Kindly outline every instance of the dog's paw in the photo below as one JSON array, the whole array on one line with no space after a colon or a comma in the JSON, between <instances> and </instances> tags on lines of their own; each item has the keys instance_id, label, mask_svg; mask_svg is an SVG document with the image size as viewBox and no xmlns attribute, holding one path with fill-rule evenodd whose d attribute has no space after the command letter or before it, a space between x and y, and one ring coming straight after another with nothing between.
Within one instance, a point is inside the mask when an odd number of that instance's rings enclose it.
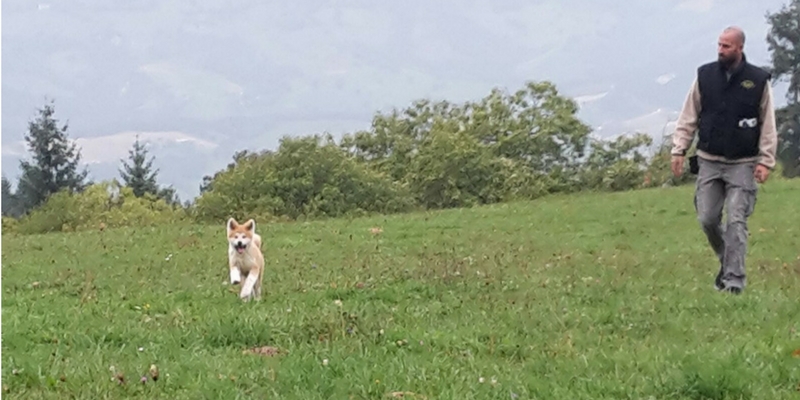
<instances>
[{"instance_id":1,"label":"dog's paw","mask_svg":"<svg viewBox=\"0 0 800 400\"><path fill-rule=\"evenodd\" d=\"M241 273L238 269L234 268L233 267L230 271L230 281L232 285L238 285L241 281Z\"/></svg>"}]
</instances>

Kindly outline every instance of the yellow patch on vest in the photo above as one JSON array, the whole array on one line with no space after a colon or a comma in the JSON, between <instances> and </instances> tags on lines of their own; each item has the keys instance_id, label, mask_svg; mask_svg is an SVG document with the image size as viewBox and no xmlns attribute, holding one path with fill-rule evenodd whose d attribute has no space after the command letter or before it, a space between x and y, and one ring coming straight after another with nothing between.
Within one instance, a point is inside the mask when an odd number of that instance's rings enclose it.
<instances>
[{"instance_id":1,"label":"yellow patch on vest","mask_svg":"<svg viewBox=\"0 0 800 400\"><path fill-rule=\"evenodd\" d=\"M752 89L755 85L753 81L749 80L746 80L741 83L741 86L745 88L746 89Z\"/></svg>"}]
</instances>

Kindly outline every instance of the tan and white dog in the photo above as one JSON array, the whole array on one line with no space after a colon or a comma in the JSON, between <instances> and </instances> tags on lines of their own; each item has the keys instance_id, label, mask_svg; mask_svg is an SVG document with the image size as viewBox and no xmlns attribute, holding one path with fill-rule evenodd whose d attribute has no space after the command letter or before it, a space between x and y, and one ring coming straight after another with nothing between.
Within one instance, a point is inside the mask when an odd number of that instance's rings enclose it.
<instances>
[{"instance_id":1,"label":"tan and white dog","mask_svg":"<svg viewBox=\"0 0 800 400\"><path fill-rule=\"evenodd\" d=\"M247 301L251 299L260 299L265 262L261 249L261 237L257 234L255 221L251 219L240 225L234 218L230 218L227 222L228 253L231 284L236 285L242 281L242 276L246 276L239 295L242 300Z\"/></svg>"}]
</instances>

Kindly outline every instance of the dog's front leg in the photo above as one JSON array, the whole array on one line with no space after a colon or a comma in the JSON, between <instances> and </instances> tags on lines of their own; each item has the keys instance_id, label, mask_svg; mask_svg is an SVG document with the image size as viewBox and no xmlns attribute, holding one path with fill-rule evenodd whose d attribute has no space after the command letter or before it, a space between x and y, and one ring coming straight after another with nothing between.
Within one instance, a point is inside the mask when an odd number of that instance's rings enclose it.
<instances>
[{"instance_id":1,"label":"dog's front leg","mask_svg":"<svg viewBox=\"0 0 800 400\"><path fill-rule=\"evenodd\" d=\"M240 283L241 281L241 274L240 269L236 266L231 264L230 269L230 281L232 285L236 285Z\"/></svg>"},{"instance_id":2,"label":"dog's front leg","mask_svg":"<svg viewBox=\"0 0 800 400\"><path fill-rule=\"evenodd\" d=\"M242 286L242 289L240 293L240 298L246 301L252 297L254 293L255 286L258 280L258 275L255 271L251 271L247 276Z\"/></svg>"},{"instance_id":3,"label":"dog's front leg","mask_svg":"<svg viewBox=\"0 0 800 400\"><path fill-rule=\"evenodd\" d=\"M257 279L254 288L254 298L257 300L261 298L261 285L262 287L261 280L259 279ZM259 275L261 275L260 272Z\"/></svg>"}]
</instances>

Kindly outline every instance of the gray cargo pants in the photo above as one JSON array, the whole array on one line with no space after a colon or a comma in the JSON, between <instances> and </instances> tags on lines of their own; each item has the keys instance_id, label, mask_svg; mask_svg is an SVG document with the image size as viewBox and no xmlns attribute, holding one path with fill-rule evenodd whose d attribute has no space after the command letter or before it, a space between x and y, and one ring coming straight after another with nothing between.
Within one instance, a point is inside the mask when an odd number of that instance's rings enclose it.
<instances>
[{"instance_id":1,"label":"gray cargo pants","mask_svg":"<svg viewBox=\"0 0 800 400\"><path fill-rule=\"evenodd\" d=\"M720 267L715 283L718 289L734 287L744 289L746 283L745 264L748 236L747 220L754 210L758 189L754 176L755 162L732 164L706 160L698 157L699 168L694 201L698 220L712 248L720 262ZM727 211L727 220L724 229L722 223L723 204Z\"/></svg>"}]
</instances>

